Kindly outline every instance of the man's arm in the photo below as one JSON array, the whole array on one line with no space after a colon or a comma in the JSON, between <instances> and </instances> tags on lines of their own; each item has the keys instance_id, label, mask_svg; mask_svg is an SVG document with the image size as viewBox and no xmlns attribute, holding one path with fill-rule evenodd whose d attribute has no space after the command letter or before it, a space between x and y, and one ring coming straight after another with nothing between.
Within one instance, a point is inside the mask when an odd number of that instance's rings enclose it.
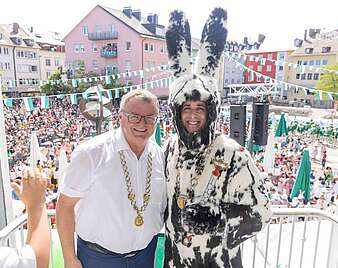
<instances>
[{"instance_id":1,"label":"man's arm","mask_svg":"<svg viewBox=\"0 0 338 268\"><path fill-rule=\"evenodd\" d=\"M75 228L75 217L74 208L76 204L81 198L75 198L69 197L61 193L58 200L56 210L57 228L62 248L63 255L65 268L70 267L68 268L73 268L82 267L82 266L76 255L75 250L74 236Z\"/></svg>"},{"instance_id":2,"label":"man's arm","mask_svg":"<svg viewBox=\"0 0 338 268\"><path fill-rule=\"evenodd\" d=\"M227 216L227 226L226 230L227 236L227 247L232 249L258 232L269 222L270 216L270 211L269 202L261 176L251 157L244 151L235 151L231 161L229 169L227 170L225 183L223 193L227 193L223 209Z\"/></svg>"},{"instance_id":3,"label":"man's arm","mask_svg":"<svg viewBox=\"0 0 338 268\"><path fill-rule=\"evenodd\" d=\"M23 178L21 184L17 182L12 183L11 186L26 206L27 214L28 218L27 223L27 235L26 244L30 245L35 253L37 268L47 268L49 264L50 246L50 237L49 233L45 202L46 180L38 170L29 169L23 172Z\"/></svg>"}]
</instances>

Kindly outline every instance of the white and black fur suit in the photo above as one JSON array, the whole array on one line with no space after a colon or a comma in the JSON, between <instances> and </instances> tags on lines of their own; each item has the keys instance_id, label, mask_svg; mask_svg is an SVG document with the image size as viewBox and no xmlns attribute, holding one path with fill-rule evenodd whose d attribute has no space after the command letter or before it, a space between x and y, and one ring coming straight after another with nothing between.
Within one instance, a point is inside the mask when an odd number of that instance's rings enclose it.
<instances>
[{"instance_id":1,"label":"white and black fur suit","mask_svg":"<svg viewBox=\"0 0 338 268\"><path fill-rule=\"evenodd\" d=\"M219 111L220 101L216 80L214 78L225 45L227 33L226 25L227 17L226 11L220 8L215 8L211 14L203 29L197 66L197 70L193 74L191 62L191 40L189 24L183 12L175 10L171 13L169 25L166 35L170 67L176 79L171 85L169 99L177 134L171 138L166 146L166 173L168 197L168 207L166 215L166 242L165 267L171 267L180 268L185 267L202 268L231 267L242 267L239 245L245 240L251 237L262 229L269 221L270 216L269 203L259 172L247 151L236 142L215 131L215 125ZM180 115L183 103L190 100L205 101L208 113L205 128L196 133L189 134L183 126ZM186 204L181 210L176 202L182 194L187 197ZM195 187L191 187L192 177L199 182Z\"/></svg>"}]
</instances>

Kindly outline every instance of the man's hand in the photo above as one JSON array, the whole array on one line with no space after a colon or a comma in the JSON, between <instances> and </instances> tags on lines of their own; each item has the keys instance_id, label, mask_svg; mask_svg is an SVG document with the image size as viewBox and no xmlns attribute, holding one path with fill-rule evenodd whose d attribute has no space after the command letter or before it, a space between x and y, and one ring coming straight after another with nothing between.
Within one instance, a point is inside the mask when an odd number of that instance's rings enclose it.
<instances>
[{"instance_id":1,"label":"man's hand","mask_svg":"<svg viewBox=\"0 0 338 268\"><path fill-rule=\"evenodd\" d=\"M11 183L11 186L15 192L26 206L27 209L44 206L45 202L45 194L46 190L47 182L46 178L40 173L38 169L29 168L24 171L23 170L23 174L21 183L18 181Z\"/></svg>"},{"instance_id":2,"label":"man's hand","mask_svg":"<svg viewBox=\"0 0 338 268\"><path fill-rule=\"evenodd\" d=\"M81 263L77 257L74 258L65 260L64 261L64 268L82 268L82 264Z\"/></svg>"}]
</instances>

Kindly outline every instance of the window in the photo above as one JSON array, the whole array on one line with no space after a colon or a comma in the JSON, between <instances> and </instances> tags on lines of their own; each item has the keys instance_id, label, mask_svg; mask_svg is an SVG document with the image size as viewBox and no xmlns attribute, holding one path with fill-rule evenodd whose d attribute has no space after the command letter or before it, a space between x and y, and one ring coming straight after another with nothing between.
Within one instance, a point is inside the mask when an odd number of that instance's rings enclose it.
<instances>
[{"instance_id":1,"label":"window","mask_svg":"<svg viewBox=\"0 0 338 268\"><path fill-rule=\"evenodd\" d=\"M283 66L279 65L278 69L279 71L283 71L284 67L283 69Z\"/></svg>"},{"instance_id":2,"label":"window","mask_svg":"<svg viewBox=\"0 0 338 268\"><path fill-rule=\"evenodd\" d=\"M85 52L85 49L83 44L80 44L80 52L83 52L81 53Z\"/></svg>"},{"instance_id":3,"label":"window","mask_svg":"<svg viewBox=\"0 0 338 268\"><path fill-rule=\"evenodd\" d=\"M306 74L304 73L302 74L301 75L301 80L306 80Z\"/></svg>"},{"instance_id":4,"label":"window","mask_svg":"<svg viewBox=\"0 0 338 268\"><path fill-rule=\"evenodd\" d=\"M296 75L296 79L299 80L300 78L300 73L297 73Z\"/></svg>"},{"instance_id":5,"label":"window","mask_svg":"<svg viewBox=\"0 0 338 268\"><path fill-rule=\"evenodd\" d=\"M321 64L321 60L316 60L315 63L316 66L320 66Z\"/></svg>"},{"instance_id":6,"label":"window","mask_svg":"<svg viewBox=\"0 0 338 268\"><path fill-rule=\"evenodd\" d=\"M145 51L149 51L149 44L147 43L144 44L144 49Z\"/></svg>"},{"instance_id":7,"label":"window","mask_svg":"<svg viewBox=\"0 0 338 268\"><path fill-rule=\"evenodd\" d=\"M271 65L267 65L266 68L267 66L267 72L271 72L272 68Z\"/></svg>"},{"instance_id":8,"label":"window","mask_svg":"<svg viewBox=\"0 0 338 268\"><path fill-rule=\"evenodd\" d=\"M0 54L2 54L2 48L0 46Z\"/></svg>"},{"instance_id":9,"label":"window","mask_svg":"<svg viewBox=\"0 0 338 268\"><path fill-rule=\"evenodd\" d=\"M96 42L93 42L92 45L92 52L98 52L98 50Z\"/></svg>"},{"instance_id":10,"label":"window","mask_svg":"<svg viewBox=\"0 0 338 268\"><path fill-rule=\"evenodd\" d=\"M328 64L328 60L327 59L323 59L322 61L322 65L327 65Z\"/></svg>"},{"instance_id":11,"label":"window","mask_svg":"<svg viewBox=\"0 0 338 268\"><path fill-rule=\"evenodd\" d=\"M51 66L51 60L50 59L46 59L45 62L46 67L47 66Z\"/></svg>"},{"instance_id":12,"label":"window","mask_svg":"<svg viewBox=\"0 0 338 268\"><path fill-rule=\"evenodd\" d=\"M74 51L75 53L79 53L80 47L79 49L79 44L75 44L74 47Z\"/></svg>"},{"instance_id":13,"label":"window","mask_svg":"<svg viewBox=\"0 0 338 268\"><path fill-rule=\"evenodd\" d=\"M163 53L161 54L165 53L165 50L163 46L161 46L160 49L160 53Z\"/></svg>"},{"instance_id":14,"label":"window","mask_svg":"<svg viewBox=\"0 0 338 268\"><path fill-rule=\"evenodd\" d=\"M306 61L303 61L303 65L306 66L304 65L308 65L308 61L304 60Z\"/></svg>"},{"instance_id":15,"label":"window","mask_svg":"<svg viewBox=\"0 0 338 268\"><path fill-rule=\"evenodd\" d=\"M249 65L249 69L253 70L254 66L253 65Z\"/></svg>"},{"instance_id":16,"label":"window","mask_svg":"<svg viewBox=\"0 0 338 268\"><path fill-rule=\"evenodd\" d=\"M154 45L152 44L151 43L149 47L151 52L154 52Z\"/></svg>"},{"instance_id":17,"label":"window","mask_svg":"<svg viewBox=\"0 0 338 268\"><path fill-rule=\"evenodd\" d=\"M132 42L128 41L126 43L126 51L131 51L131 43Z\"/></svg>"},{"instance_id":18,"label":"window","mask_svg":"<svg viewBox=\"0 0 338 268\"><path fill-rule=\"evenodd\" d=\"M312 80L312 76L313 74L312 73L308 73L307 76L307 80Z\"/></svg>"},{"instance_id":19,"label":"window","mask_svg":"<svg viewBox=\"0 0 338 268\"><path fill-rule=\"evenodd\" d=\"M98 61L96 60L92 60L92 67L93 69L97 69L98 67Z\"/></svg>"},{"instance_id":20,"label":"window","mask_svg":"<svg viewBox=\"0 0 338 268\"><path fill-rule=\"evenodd\" d=\"M258 67L257 65L257 70L258 72L262 72L262 66L260 64Z\"/></svg>"},{"instance_id":21,"label":"window","mask_svg":"<svg viewBox=\"0 0 338 268\"><path fill-rule=\"evenodd\" d=\"M125 72L130 72L131 70L131 61L129 60L125 60Z\"/></svg>"},{"instance_id":22,"label":"window","mask_svg":"<svg viewBox=\"0 0 338 268\"><path fill-rule=\"evenodd\" d=\"M309 60L309 65L312 66L314 65L314 60Z\"/></svg>"},{"instance_id":23,"label":"window","mask_svg":"<svg viewBox=\"0 0 338 268\"><path fill-rule=\"evenodd\" d=\"M283 54L279 54L279 60L284 60L285 56Z\"/></svg>"},{"instance_id":24,"label":"window","mask_svg":"<svg viewBox=\"0 0 338 268\"><path fill-rule=\"evenodd\" d=\"M116 32L116 25L114 24L113 23L110 27L112 33L115 32Z\"/></svg>"},{"instance_id":25,"label":"window","mask_svg":"<svg viewBox=\"0 0 338 268\"><path fill-rule=\"evenodd\" d=\"M54 64L55 64L55 68L56 67L60 66L60 60L59 59L55 59Z\"/></svg>"},{"instance_id":26,"label":"window","mask_svg":"<svg viewBox=\"0 0 338 268\"><path fill-rule=\"evenodd\" d=\"M83 26L82 31L84 36L85 34L87 37L88 33L88 26Z\"/></svg>"},{"instance_id":27,"label":"window","mask_svg":"<svg viewBox=\"0 0 338 268\"><path fill-rule=\"evenodd\" d=\"M37 66L33 65L31 66L30 67L30 71L33 72L37 72Z\"/></svg>"},{"instance_id":28,"label":"window","mask_svg":"<svg viewBox=\"0 0 338 268\"><path fill-rule=\"evenodd\" d=\"M314 73L313 76L313 80L319 80L319 73Z\"/></svg>"},{"instance_id":29,"label":"window","mask_svg":"<svg viewBox=\"0 0 338 268\"><path fill-rule=\"evenodd\" d=\"M268 59L271 60L272 60L272 56L273 56L270 52L268 55Z\"/></svg>"},{"instance_id":30,"label":"window","mask_svg":"<svg viewBox=\"0 0 338 268\"><path fill-rule=\"evenodd\" d=\"M329 46L325 47L322 47L322 53L329 53L331 51L331 47L327 47Z\"/></svg>"},{"instance_id":31,"label":"window","mask_svg":"<svg viewBox=\"0 0 338 268\"><path fill-rule=\"evenodd\" d=\"M313 52L313 48L305 48L305 53L308 54L312 54Z\"/></svg>"},{"instance_id":32,"label":"window","mask_svg":"<svg viewBox=\"0 0 338 268\"><path fill-rule=\"evenodd\" d=\"M302 61L300 60L298 60L297 63L297 65L300 65L298 66L302 65Z\"/></svg>"},{"instance_id":33,"label":"window","mask_svg":"<svg viewBox=\"0 0 338 268\"><path fill-rule=\"evenodd\" d=\"M10 63L8 62L9 63L5 63L5 68L6 70L10 70Z\"/></svg>"},{"instance_id":34,"label":"window","mask_svg":"<svg viewBox=\"0 0 338 268\"><path fill-rule=\"evenodd\" d=\"M51 73L50 72L46 72L46 75L47 79L50 77Z\"/></svg>"}]
</instances>

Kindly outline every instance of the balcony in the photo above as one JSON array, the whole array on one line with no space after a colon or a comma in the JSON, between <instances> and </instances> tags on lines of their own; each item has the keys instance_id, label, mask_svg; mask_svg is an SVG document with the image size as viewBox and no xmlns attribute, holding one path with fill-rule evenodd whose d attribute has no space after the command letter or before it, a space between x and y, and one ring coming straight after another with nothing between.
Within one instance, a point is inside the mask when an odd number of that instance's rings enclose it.
<instances>
[{"instance_id":1,"label":"balcony","mask_svg":"<svg viewBox=\"0 0 338 268\"><path fill-rule=\"evenodd\" d=\"M118 37L118 32L116 31L112 32L110 31L106 31L104 32L89 32L88 35L88 39L93 41L98 40L110 40L117 39Z\"/></svg>"},{"instance_id":2,"label":"balcony","mask_svg":"<svg viewBox=\"0 0 338 268\"><path fill-rule=\"evenodd\" d=\"M117 50L111 50L105 49L101 49L101 57L108 58L116 58L117 56Z\"/></svg>"}]
</instances>

